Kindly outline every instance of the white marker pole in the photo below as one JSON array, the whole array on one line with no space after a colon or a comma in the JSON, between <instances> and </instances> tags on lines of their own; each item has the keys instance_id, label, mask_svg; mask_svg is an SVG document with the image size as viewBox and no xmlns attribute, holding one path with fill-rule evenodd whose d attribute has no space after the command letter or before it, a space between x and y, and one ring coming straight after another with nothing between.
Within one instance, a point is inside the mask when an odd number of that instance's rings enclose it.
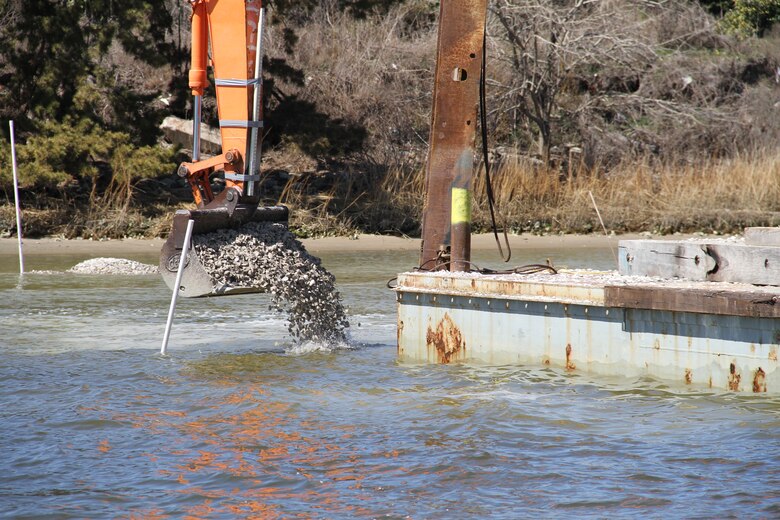
<instances>
[{"instance_id":1,"label":"white marker pole","mask_svg":"<svg viewBox=\"0 0 780 520\"><path fill-rule=\"evenodd\" d=\"M13 121L9 121L12 164L14 191L16 218L19 258L19 264L20 274L24 274L25 269L24 264L22 238L22 219L19 192L15 147L14 126Z\"/></svg>"},{"instance_id":2,"label":"white marker pole","mask_svg":"<svg viewBox=\"0 0 780 520\"><path fill-rule=\"evenodd\" d=\"M176 278L169 311L163 340L161 348L161 354L164 355L167 353L167 346L170 334L180 287L182 277L187 257L189 250L191 237L194 223L194 220L190 219L187 226Z\"/></svg>"}]
</instances>

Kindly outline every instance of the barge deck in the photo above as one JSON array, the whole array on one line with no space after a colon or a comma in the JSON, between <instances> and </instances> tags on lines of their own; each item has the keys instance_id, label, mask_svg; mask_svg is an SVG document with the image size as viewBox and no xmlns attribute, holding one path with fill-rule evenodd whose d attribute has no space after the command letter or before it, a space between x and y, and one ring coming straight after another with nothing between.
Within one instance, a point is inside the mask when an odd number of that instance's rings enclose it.
<instances>
[{"instance_id":1,"label":"barge deck","mask_svg":"<svg viewBox=\"0 0 780 520\"><path fill-rule=\"evenodd\" d=\"M633 376L646 375L687 384L731 391L780 393L778 354L780 343L780 288L743 283L696 281L583 270L525 275L487 275L441 271L402 273L395 288L398 307L398 352L401 362L513 364L556 366L570 371L585 371L598 374Z\"/></svg>"}]
</instances>

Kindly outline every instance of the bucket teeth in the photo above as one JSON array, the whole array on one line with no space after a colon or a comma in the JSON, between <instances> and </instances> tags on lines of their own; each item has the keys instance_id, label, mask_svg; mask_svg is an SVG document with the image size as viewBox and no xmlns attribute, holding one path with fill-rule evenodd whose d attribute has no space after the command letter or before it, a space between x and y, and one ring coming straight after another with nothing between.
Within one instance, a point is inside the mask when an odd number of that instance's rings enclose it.
<instances>
[{"instance_id":1,"label":"bucket teeth","mask_svg":"<svg viewBox=\"0 0 780 520\"><path fill-rule=\"evenodd\" d=\"M238 206L231 216L227 208L221 208L194 210L178 210L174 217L173 231L163 246L160 258L160 272L166 284L173 291L183 246L187 224L190 219L194 220L193 235L210 233L225 228L236 228L247 222L276 222L287 223L289 212L285 206L274 206L255 208L251 207L245 208ZM187 297L216 296L260 291L256 288L221 286L217 286L195 253L194 247L190 244L179 290L180 296Z\"/></svg>"}]
</instances>

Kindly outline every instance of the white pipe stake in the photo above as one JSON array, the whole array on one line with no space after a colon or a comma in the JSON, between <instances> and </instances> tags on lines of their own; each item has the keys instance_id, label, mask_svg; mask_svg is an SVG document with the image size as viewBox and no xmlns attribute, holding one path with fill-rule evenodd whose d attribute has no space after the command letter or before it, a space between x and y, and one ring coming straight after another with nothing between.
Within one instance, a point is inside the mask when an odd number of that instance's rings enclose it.
<instances>
[{"instance_id":1,"label":"white pipe stake","mask_svg":"<svg viewBox=\"0 0 780 520\"><path fill-rule=\"evenodd\" d=\"M193 130L192 161L196 162L200 161L201 137L201 126L200 128L202 117L202 96L194 96L193 101Z\"/></svg>"},{"instance_id":2,"label":"white pipe stake","mask_svg":"<svg viewBox=\"0 0 780 520\"><path fill-rule=\"evenodd\" d=\"M260 117L260 94L262 87L262 81L263 37L265 21L265 10L264 8L260 10L256 40L254 79L258 82L254 84L253 97L253 108L252 121L257 122ZM247 170L250 176L253 176L260 171L259 165L258 132L258 128L252 127L250 131L250 141L248 153L249 158L249 162ZM255 181L249 180L246 185L246 194L250 197L254 196L254 191Z\"/></svg>"},{"instance_id":3,"label":"white pipe stake","mask_svg":"<svg viewBox=\"0 0 780 520\"><path fill-rule=\"evenodd\" d=\"M176 278L168 315L164 336L161 348L161 354L164 355L167 353L167 347L172 325L182 277L186 261L187 256L189 252L191 238L194 222L194 220L190 219L187 226Z\"/></svg>"},{"instance_id":4,"label":"white pipe stake","mask_svg":"<svg viewBox=\"0 0 780 520\"><path fill-rule=\"evenodd\" d=\"M16 218L19 258L19 264L20 274L24 274L25 269L23 253L22 232L22 219L19 192L16 155L15 150L14 123L13 121L9 121L12 162L13 180Z\"/></svg>"}]
</instances>

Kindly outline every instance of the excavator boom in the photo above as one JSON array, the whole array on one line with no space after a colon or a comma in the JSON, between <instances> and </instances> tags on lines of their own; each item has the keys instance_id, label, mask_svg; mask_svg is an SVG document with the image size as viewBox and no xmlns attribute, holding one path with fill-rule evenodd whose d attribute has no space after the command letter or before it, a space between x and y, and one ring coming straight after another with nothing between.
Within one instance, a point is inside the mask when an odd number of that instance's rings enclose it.
<instances>
[{"instance_id":1,"label":"excavator boom","mask_svg":"<svg viewBox=\"0 0 780 520\"><path fill-rule=\"evenodd\" d=\"M172 232L161 251L160 271L168 286L174 289L178 260L182 253L186 223L190 219L195 221L193 233L209 233L222 228L237 227L249 221L288 222L287 208L279 206L258 208L259 198L255 185L259 181L261 132L263 127L261 98L262 84L262 55L263 13L261 0L190 0L192 8L192 41L189 83L193 96L193 146L192 161L181 164L177 172L191 187L198 210L182 210L176 213ZM208 84L207 73L209 47L215 87L222 143L222 154L201 161L200 146L201 99ZM196 258L191 258L184 269L181 293L184 297L247 292L250 288L216 288L209 282L210 276ZM212 175L219 171L224 172L225 188L216 195L211 186Z\"/></svg>"}]
</instances>

